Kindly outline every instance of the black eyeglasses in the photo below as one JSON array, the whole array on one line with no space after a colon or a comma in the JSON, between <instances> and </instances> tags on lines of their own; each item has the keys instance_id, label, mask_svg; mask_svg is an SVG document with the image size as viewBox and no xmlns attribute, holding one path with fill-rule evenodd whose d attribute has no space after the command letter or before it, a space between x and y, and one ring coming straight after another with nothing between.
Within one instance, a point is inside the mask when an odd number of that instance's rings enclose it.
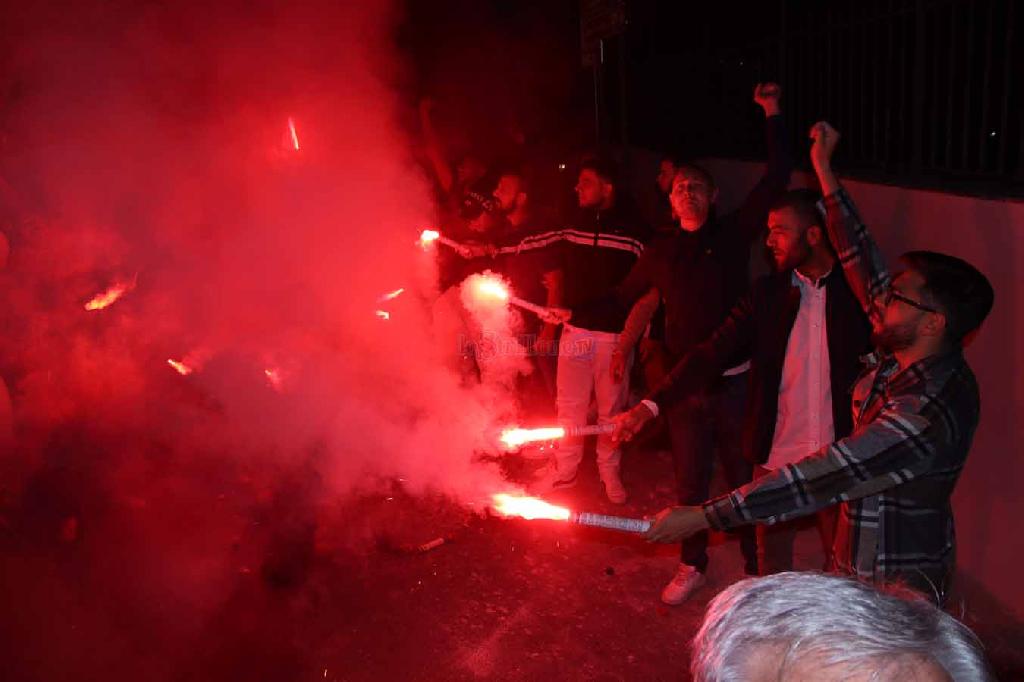
<instances>
[{"instance_id":1,"label":"black eyeglasses","mask_svg":"<svg viewBox=\"0 0 1024 682\"><path fill-rule=\"evenodd\" d=\"M881 298L885 306L888 306L893 300L897 300L925 312L941 314L941 311L923 304L907 297L899 293L890 287L882 294Z\"/></svg>"}]
</instances>

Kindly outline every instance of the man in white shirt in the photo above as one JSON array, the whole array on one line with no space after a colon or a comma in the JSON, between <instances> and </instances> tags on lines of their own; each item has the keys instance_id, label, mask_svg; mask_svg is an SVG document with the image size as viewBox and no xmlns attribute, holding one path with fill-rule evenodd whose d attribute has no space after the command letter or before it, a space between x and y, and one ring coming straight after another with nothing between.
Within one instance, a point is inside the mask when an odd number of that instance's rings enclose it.
<instances>
[{"instance_id":1,"label":"man in white shirt","mask_svg":"<svg viewBox=\"0 0 1024 682\"><path fill-rule=\"evenodd\" d=\"M763 475L849 433L852 427L849 391L861 370L860 356L870 351L870 323L844 277L826 235L823 216L817 204L818 194L808 190L793 190L774 203L769 213L767 241L777 272L759 279L717 330L680 360L660 387L653 391L641 404L616 419L620 426L618 437L628 438L657 413L659 408L698 391L716 376L740 349L749 349L751 361L750 382L743 434L745 455ZM777 524L766 531L759 528L759 572L770 573L791 568L793 525ZM678 591L688 596L705 582L702 575L681 565L676 577ZM828 517L821 518L823 528L828 531L834 522ZM823 539L827 547L831 540L830 531Z\"/></svg>"}]
</instances>

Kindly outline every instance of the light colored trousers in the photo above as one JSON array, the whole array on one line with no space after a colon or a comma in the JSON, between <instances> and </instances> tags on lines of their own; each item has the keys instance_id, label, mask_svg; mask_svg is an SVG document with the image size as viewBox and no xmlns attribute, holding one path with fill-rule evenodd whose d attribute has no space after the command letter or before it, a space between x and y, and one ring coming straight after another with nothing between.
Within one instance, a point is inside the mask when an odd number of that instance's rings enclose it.
<instances>
[{"instance_id":1,"label":"light colored trousers","mask_svg":"<svg viewBox=\"0 0 1024 682\"><path fill-rule=\"evenodd\" d=\"M556 387L556 402L559 426L575 426L587 424L592 393L596 396L598 423L607 423L611 417L624 409L628 397L630 368L633 354L628 358L623 380L619 382L613 381L609 369L612 354L617 345L618 334L592 331L565 324L559 347ZM583 438L564 440L554 452L559 479L565 480L573 477L583 456ZM618 474L621 454L619 449L614 447L609 435L601 435L597 437L596 456L599 471L603 479L605 471Z\"/></svg>"}]
</instances>

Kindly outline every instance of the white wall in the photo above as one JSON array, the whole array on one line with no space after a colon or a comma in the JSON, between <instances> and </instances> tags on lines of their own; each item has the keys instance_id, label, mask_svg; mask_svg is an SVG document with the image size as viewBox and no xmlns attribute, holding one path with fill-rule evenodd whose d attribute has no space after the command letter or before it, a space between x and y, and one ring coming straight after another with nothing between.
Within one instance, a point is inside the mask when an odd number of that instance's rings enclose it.
<instances>
[{"instance_id":1,"label":"white wall","mask_svg":"<svg viewBox=\"0 0 1024 682\"><path fill-rule=\"evenodd\" d=\"M1024 620L1024 407L1024 255L1024 202L994 201L848 180L844 183L893 268L898 254L913 249L938 250L966 259L989 277L996 293L994 310L965 355L978 378L982 395L982 416L970 456L953 498L957 526L960 585L968 610L982 611L991 618L994 609L1015 620ZM721 186L720 203L724 209L736 203L761 173L762 164L717 160L706 162ZM793 186L816 186L811 178L797 173Z\"/></svg>"}]
</instances>

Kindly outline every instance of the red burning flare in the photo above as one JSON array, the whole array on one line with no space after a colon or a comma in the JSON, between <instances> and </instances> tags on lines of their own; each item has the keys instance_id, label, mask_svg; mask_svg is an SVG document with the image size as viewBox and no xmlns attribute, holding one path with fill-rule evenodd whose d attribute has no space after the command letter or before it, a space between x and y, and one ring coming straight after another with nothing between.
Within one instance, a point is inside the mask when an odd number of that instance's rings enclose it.
<instances>
[{"instance_id":1,"label":"red burning flare","mask_svg":"<svg viewBox=\"0 0 1024 682\"><path fill-rule=\"evenodd\" d=\"M264 373L269 383L274 390L280 392L283 386L284 378L282 371L278 368L272 368L274 367L264 369Z\"/></svg>"},{"instance_id":2,"label":"red burning flare","mask_svg":"<svg viewBox=\"0 0 1024 682\"><path fill-rule=\"evenodd\" d=\"M292 117L288 117L288 128L292 146L295 151L300 151L300 146L294 120Z\"/></svg>"},{"instance_id":3,"label":"red burning flare","mask_svg":"<svg viewBox=\"0 0 1024 682\"><path fill-rule=\"evenodd\" d=\"M505 517L519 517L529 520L544 519L569 521L571 513L569 509L551 504L541 499L527 496L499 493L492 496L495 511Z\"/></svg>"},{"instance_id":4,"label":"red burning flare","mask_svg":"<svg viewBox=\"0 0 1024 682\"><path fill-rule=\"evenodd\" d=\"M111 286L105 291L96 295L83 305L86 311L95 311L104 309L110 306L135 287L136 282L136 278L131 279L133 280L117 282Z\"/></svg>"},{"instance_id":5,"label":"red burning flare","mask_svg":"<svg viewBox=\"0 0 1024 682\"><path fill-rule=\"evenodd\" d=\"M441 236L439 232L435 230L427 229L421 233L419 241L421 247L426 248L436 241L440 239Z\"/></svg>"},{"instance_id":6,"label":"red burning flare","mask_svg":"<svg viewBox=\"0 0 1024 682\"><path fill-rule=\"evenodd\" d=\"M472 293L474 300L485 302L491 302L495 301L506 302L510 300L510 293L508 287L500 277L492 274L486 274L482 275L473 275L470 284Z\"/></svg>"},{"instance_id":7,"label":"red burning flare","mask_svg":"<svg viewBox=\"0 0 1024 682\"><path fill-rule=\"evenodd\" d=\"M172 359L168 359L167 362L169 366L183 376L189 376L194 370L193 368L183 362Z\"/></svg>"},{"instance_id":8,"label":"red burning flare","mask_svg":"<svg viewBox=\"0 0 1024 682\"><path fill-rule=\"evenodd\" d=\"M400 288L390 292L383 294L378 298L378 302L383 302L395 299L402 294L405 290L404 288Z\"/></svg>"},{"instance_id":9,"label":"red burning flare","mask_svg":"<svg viewBox=\"0 0 1024 682\"><path fill-rule=\"evenodd\" d=\"M505 429L500 436L500 440L509 448L516 448L528 443L543 442L561 439L565 437L566 433L565 429L561 427L546 427L533 429L513 428Z\"/></svg>"}]
</instances>

